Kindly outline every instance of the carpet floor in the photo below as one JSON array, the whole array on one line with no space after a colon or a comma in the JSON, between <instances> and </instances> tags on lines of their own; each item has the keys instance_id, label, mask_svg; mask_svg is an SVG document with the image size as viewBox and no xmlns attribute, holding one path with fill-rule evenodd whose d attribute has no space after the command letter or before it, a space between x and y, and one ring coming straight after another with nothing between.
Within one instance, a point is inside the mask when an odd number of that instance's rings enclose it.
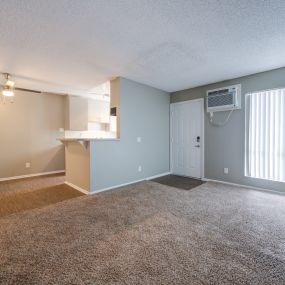
<instances>
[{"instance_id":1,"label":"carpet floor","mask_svg":"<svg viewBox=\"0 0 285 285\"><path fill-rule=\"evenodd\" d=\"M169 186L178 188L186 190L189 190L194 188L204 183L204 182L200 180L187 177L180 176L176 175L167 175L155 179L153 180L152 181Z\"/></svg>"},{"instance_id":2,"label":"carpet floor","mask_svg":"<svg viewBox=\"0 0 285 285\"><path fill-rule=\"evenodd\" d=\"M59 185L64 183L65 181L65 175L61 173L57 174L45 175L33 177L21 179L12 180L4 181L0 181L0 194L6 192L16 192L26 190L33 190Z\"/></svg>"},{"instance_id":3,"label":"carpet floor","mask_svg":"<svg viewBox=\"0 0 285 285\"><path fill-rule=\"evenodd\" d=\"M127 187L94 195L75 198L42 208L11 215L0 218L0 284L169 284L285 284L285 196L212 183L206 183L189 191L184 191L152 182L141 182Z\"/></svg>"},{"instance_id":4,"label":"carpet floor","mask_svg":"<svg viewBox=\"0 0 285 285\"><path fill-rule=\"evenodd\" d=\"M1 217L15 213L42 207L60 202L64 200L70 199L84 195L80 192L62 183L65 179L64 175L57 175L51 175L32 178L15 180L0 182L0 217Z\"/></svg>"}]
</instances>

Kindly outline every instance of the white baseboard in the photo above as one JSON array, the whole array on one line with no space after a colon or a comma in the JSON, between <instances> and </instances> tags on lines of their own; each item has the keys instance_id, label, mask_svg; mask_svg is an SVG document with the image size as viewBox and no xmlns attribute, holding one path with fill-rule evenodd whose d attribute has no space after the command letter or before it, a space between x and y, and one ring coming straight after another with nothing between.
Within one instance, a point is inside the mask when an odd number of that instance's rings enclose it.
<instances>
[{"instance_id":1,"label":"white baseboard","mask_svg":"<svg viewBox=\"0 0 285 285\"><path fill-rule=\"evenodd\" d=\"M83 193L88 195L89 193L90 195L90 192L80 187L76 186L76 185L66 181L64 183L69 186L75 189L76 190L77 190Z\"/></svg>"},{"instance_id":2,"label":"white baseboard","mask_svg":"<svg viewBox=\"0 0 285 285\"><path fill-rule=\"evenodd\" d=\"M207 182L211 182L218 183L228 185L242 188L246 188L256 190L265 192L269 192L277 194L285 195L285 193L280 191L273 190L264 188L251 186L242 184L227 182L228 181L217 180L205 178L204 178L201 180Z\"/></svg>"},{"instance_id":3,"label":"white baseboard","mask_svg":"<svg viewBox=\"0 0 285 285\"><path fill-rule=\"evenodd\" d=\"M143 180L151 180L164 176L169 175L172 173L170 172L167 172L163 173L149 177Z\"/></svg>"},{"instance_id":4,"label":"white baseboard","mask_svg":"<svg viewBox=\"0 0 285 285\"><path fill-rule=\"evenodd\" d=\"M149 180L150 180L163 176L171 174L169 173L171 172L167 172L159 174L156 175L141 179L117 185L116 185L109 187L93 191L88 194L94 194L110 190L118 188L129 185L144 181Z\"/></svg>"},{"instance_id":5,"label":"white baseboard","mask_svg":"<svg viewBox=\"0 0 285 285\"><path fill-rule=\"evenodd\" d=\"M59 171L54 171L46 172L31 174L16 176L10 177L0 178L0 182L3 181L14 180L18 179L34 177L39 176L54 174L63 173L66 171L64 170L57 170Z\"/></svg>"}]
</instances>

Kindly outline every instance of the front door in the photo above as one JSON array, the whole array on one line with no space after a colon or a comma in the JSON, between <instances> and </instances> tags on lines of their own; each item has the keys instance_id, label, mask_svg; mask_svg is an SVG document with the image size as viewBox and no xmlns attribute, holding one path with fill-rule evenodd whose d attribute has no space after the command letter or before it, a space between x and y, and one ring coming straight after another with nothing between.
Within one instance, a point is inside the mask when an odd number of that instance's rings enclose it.
<instances>
[{"instance_id":1,"label":"front door","mask_svg":"<svg viewBox=\"0 0 285 285\"><path fill-rule=\"evenodd\" d=\"M171 173L179 175L197 178L202 178L203 174L203 133L204 111L204 103L203 99L199 99L193 100L171 104Z\"/></svg>"}]
</instances>

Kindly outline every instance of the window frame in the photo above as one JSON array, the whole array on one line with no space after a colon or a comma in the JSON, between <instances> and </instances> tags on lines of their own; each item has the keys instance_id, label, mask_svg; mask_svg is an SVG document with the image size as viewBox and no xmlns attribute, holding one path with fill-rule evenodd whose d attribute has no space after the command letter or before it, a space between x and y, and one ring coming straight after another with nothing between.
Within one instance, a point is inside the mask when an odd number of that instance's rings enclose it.
<instances>
[{"instance_id":1,"label":"window frame","mask_svg":"<svg viewBox=\"0 0 285 285\"><path fill-rule=\"evenodd\" d=\"M285 90L284 86L280 87L269 88L261 90L256 90L245 93L245 105L244 103L245 109L245 119L244 126L245 136L244 145L245 149L244 154L244 176L251 179L255 179L273 182L280 183L285 183L285 181L279 180L270 179L259 177L250 176L249 171L249 160L248 156L249 146L248 147L249 141L249 113L250 109L249 102L250 95L257 93L272 91L283 89Z\"/></svg>"}]
</instances>

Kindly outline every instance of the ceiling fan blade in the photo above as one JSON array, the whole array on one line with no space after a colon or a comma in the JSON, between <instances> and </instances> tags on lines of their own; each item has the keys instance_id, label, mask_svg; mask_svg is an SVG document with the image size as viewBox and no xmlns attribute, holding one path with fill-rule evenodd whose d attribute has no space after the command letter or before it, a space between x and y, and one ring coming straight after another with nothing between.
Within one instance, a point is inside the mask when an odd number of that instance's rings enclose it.
<instances>
[{"instance_id":1,"label":"ceiling fan blade","mask_svg":"<svg viewBox=\"0 0 285 285\"><path fill-rule=\"evenodd\" d=\"M41 91L29 89L16 87L15 90L19 91L30 92L39 94L43 93Z\"/></svg>"}]
</instances>

